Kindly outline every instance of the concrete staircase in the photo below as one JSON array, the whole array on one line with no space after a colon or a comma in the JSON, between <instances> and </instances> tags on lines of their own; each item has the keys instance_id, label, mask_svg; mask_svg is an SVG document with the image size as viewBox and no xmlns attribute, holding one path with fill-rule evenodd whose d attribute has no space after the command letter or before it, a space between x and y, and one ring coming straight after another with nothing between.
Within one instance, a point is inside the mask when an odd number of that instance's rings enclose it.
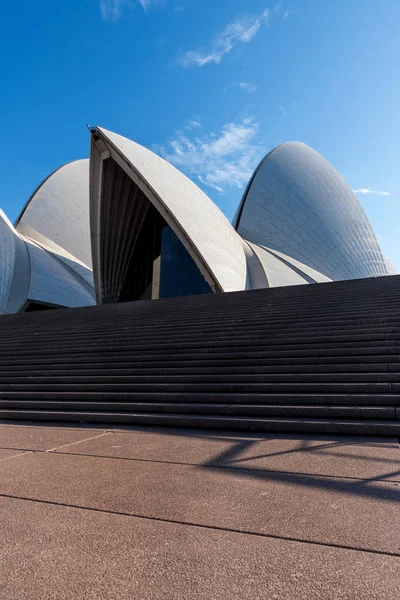
<instances>
[{"instance_id":1,"label":"concrete staircase","mask_svg":"<svg viewBox=\"0 0 400 600\"><path fill-rule=\"evenodd\" d=\"M383 435L400 435L400 275L378 278L223 294L117 304L4 316L0 317L0 419L115 423L220 428L233 430L318 432Z\"/></svg>"}]
</instances>

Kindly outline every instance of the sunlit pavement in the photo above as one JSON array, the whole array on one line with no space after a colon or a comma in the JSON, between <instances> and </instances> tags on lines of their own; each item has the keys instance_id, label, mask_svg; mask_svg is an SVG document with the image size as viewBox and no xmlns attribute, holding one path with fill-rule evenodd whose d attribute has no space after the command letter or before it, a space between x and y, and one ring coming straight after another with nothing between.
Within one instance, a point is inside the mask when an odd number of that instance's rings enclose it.
<instances>
[{"instance_id":1,"label":"sunlit pavement","mask_svg":"<svg viewBox=\"0 0 400 600\"><path fill-rule=\"evenodd\" d=\"M398 439L332 436L233 434L195 430L142 428L128 429L26 425L0 424L0 506L1 514L0 561L0 598L8 599L191 599L371 599L400 597L400 451Z\"/></svg>"}]
</instances>

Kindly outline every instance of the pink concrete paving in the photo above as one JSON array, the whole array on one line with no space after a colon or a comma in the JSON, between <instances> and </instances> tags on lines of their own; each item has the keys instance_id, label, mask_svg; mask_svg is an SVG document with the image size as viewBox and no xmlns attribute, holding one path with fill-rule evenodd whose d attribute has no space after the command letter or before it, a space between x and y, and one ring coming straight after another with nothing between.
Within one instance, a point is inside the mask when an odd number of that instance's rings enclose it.
<instances>
[{"instance_id":1,"label":"pink concrete paving","mask_svg":"<svg viewBox=\"0 0 400 600\"><path fill-rule=\"evenodd\" d=\"M396 439L328 438L304 436L253 436L170 430L118 430L0 425L0 518L3 530L0 539L0 599L44 599L48 598L151 599L287 599L390 599L400 597L399 443Z\"/></svg>"},{"instance_id":2,"label":"pink concrete paving","mask_svg":"<svg viewBox=\"0 0 400 600\"><path fill-rule=\"evenodd\" d=\"M48 450L91 438L100 434L105 434L104 430L86 429L77 427L71 428L65 427L44 427L43 425L36 427L29 425L20 425L0 424L0 448L9 448L25 450Z\"/></svg>"},{"instance_id":3,"label":"pink concrete paving","mask_svg":"<svg viewBox=\"0 0 400 600\"><path fill-rule=\"evenodd\" d=\"M323 436L271 434L266 435L226 434L222 432L205 434L201 432L172 429L162 430L166 443L160 445L160 433L156 431L140 430L127 432L115 431L103 438L94 437L93 439L63 448L56 452L121 458L125 458L215 466L220 465L233 468L271 470L341 477L374 478L400 482L399 444L396 438L372 438L340 436L336 437Z\"/></svg>"},{"instance_id":4,"label":"pink concrete paving","mask_svg":"<svg viewBox=\"0 0 400 600\"><path fill-rule=\"evenodd\" d=\"M339 549L167 523L153 522L149 520L3 498L0 502L0 519L3 524L0 569L2 584L0 598L8 600L45 599L142 599L185 600L194 598L208 600L253 600L278 598L282 600L339 599L364 600L393 599L399 597L399 561L394 557Z\"/></svg>"},{"instance_id":5,"label":"pink concrete paving","mask_svg":"<svg viewBox=\"0 0 400 600\"><path fill-rule=\"evenodd\" d=\"M20 455L25 454L25 453L18 450L6 449L1 449L0 447L0 461L9 459Z\"/></svg>"}]
</instances>

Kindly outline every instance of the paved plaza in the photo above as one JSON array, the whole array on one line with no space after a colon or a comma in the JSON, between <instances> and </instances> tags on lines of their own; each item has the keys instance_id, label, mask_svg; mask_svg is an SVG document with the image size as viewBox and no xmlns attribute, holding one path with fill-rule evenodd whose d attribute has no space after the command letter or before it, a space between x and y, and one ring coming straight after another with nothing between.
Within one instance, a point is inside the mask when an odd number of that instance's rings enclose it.
<instances>
[{"instance_id":1,"label":"paved plaza","mask_svg":"<svg viewBox=\"0 0 400 600\"><path fill-rule=\"evenodd\" d=\"M144 428L116 429L0 423L0 576L0 598L5 600L90 599L234 600L305 599L392 599L400 597L400 448L397 438L381 438L262 434L232 434L213 431Z\"/></svg>"}]
</instances>

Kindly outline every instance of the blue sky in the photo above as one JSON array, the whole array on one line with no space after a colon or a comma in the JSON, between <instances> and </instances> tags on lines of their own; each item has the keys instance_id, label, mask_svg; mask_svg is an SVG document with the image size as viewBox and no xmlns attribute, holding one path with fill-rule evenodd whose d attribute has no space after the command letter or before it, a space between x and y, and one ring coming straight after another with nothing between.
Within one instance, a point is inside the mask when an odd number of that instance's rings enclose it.
<instances>
[{"instance_id":1,"label":"blue sky","mask_svg":"<svg viewBox=\"0 0 400 600\"><path fill-rule=\"evenodd\" d=\"M163 154L197 182L231 219L246 183L261 156L278 144L290 140L303 141L321 153L341 172L358 195L370 219L385 254L400 271L400 159L398 145L400 122L399 100L400 84L400 2L396 0L256 0L69 0L65 2L22 0L3 3L0 24L0 55L1 77L0 110L2 125L0 164L1 186L0 205L13 221L33 190L48 173L67 161L88 156L90 139L85 124L105 126Z\"/></svg>"}]
</instances>

